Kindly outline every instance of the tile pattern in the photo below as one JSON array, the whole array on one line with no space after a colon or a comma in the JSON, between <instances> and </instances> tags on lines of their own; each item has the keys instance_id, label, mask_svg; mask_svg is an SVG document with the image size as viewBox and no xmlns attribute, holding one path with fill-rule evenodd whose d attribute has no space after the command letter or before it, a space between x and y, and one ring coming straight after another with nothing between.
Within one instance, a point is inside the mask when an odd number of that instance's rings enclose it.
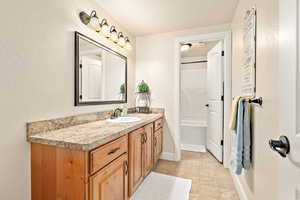
<instances>
[{"instance_id":1,"label":"tile pattern","mask_svg":"<svg viewBox=\"0 0 300 200\"><path fill-rule=\"evenodd\" d=\"M105 119L109 117L112 113L112 109L108 111L94 112L93 113L83 114L65 117L53 119L39 121L27 123L27 137L37 134L45 132L54 131L56 130L70 127L83 124Z\"/></svg>"},{"instance_id":2,"label":"tile pattern","mask_svg":"<svg viewBox=\"0 0 300 200\"><path fill-rule=\"evenodd\" d=\"M30 122L26 124L27 128L27 137L37 134L56 130L66 128L83 124L97 121L106 119L110 117L113 111L112 110L108 110L106 111L96 112L65 117L52 119L33 122ZM151 108L152 113L164 113L164 109L162 108ZM131 114L136 112L136 110L133 106L133 108L128 108L128 113Z\"/></svg>"},{"instance_id":3,"label":"tile pattern","mask_svg":"<svg viewBox=\"0 0 300 200\"><path fill-rule=\"evenodd\" d=\"M179 162L160 160L155 170L153 170L157 172L180 177L185 178L192 179L192 190L190 194L190 200L240 200L236 191L229 171L226 169L218 162L215 159L211 154L207 153L198 153L194 152L182 151L182 160Z\"/></svg>"},{"instance_id":4,"label":"tile pattern","mask_svg":"<svg viewBox=\"0 0 300 200\"><path fill-rule=\"evenodd\" d=\"M69 127L51 131L46 130L46 131L31 135L26 138L30 142L51 145L61 147L76 149L87 151L91 150L115 139L132 131L163 117L163 113L159 113L145 114L134 113L127 116L131 116L141 118L141 121L136 122L132 123L110 123L104 120L97 121L74 126Z\"/></svg>"}]
</instances>

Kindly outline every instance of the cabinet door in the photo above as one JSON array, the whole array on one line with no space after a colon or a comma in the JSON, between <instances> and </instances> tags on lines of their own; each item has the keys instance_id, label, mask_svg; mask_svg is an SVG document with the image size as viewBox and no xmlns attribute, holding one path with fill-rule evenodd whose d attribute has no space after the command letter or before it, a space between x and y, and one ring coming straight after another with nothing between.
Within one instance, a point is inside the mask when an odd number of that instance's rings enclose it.
<instances>
[{"instance_id":1,"label":"cabinet door","mask_svg":"<svg viewBox=\"0 0 300 200\"><path fill-rule=\"evenodd\" d=\"M134 131L130 133L129 134L129 195L131 196L139 185L143 179L143 149L143 144L144 130L145 129L141 128L139 129Z\"/></svg>"},{"instance_id":2,"label":"cabinet door","mask_svg":"<svg viewBox=\"0 0 300 200\"><path fill-rule=\"evenodd\" d=\"M163 134L162 128L158 129L160 130L155 131L154 135L153 139L154 137L154 143L153 147L154 146L153 150L154 154L154 165L156 165L159 159L161 152L162 152Z\"/></svg>"},{"instance_id":3,"label":"cabinet door","mask_svg":"<svg viewBox=\"0 0 300 200\"><path fill-rule=\"evenodd\" d=\"M144 176L147 176L152 169L153 165L153 146L152 140L153 142L153 123L152 123L145 126L144 140L143 149L143 170Z\"/></svg>"},{"instance_id":4,"label":"cabinet door","mask_svg":"<svg viewBox=\"0 0 300 200\"><path fill-rule=\"evenodd\" d=\"M127 154L124 154L118 158L114 161L102 169L90 178L90 200L128 200L128 176L127 178L128 170L128 164L127 166L128 161Z\"/></svg>"}]
</instances>

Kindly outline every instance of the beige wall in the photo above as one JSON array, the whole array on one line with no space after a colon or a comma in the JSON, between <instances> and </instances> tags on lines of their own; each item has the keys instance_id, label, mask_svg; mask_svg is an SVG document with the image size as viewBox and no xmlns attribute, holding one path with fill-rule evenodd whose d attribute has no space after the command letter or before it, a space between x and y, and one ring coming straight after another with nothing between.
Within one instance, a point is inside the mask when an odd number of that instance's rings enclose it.
<instances>
[{"instance_id":1,"label":"beige wall","mask_svg":"<svg viewBox=\"0 0 300 200\"><path fill-rule=\"evenodd\" d=\"M278 0L240 0L239 4L236 11L232 26L233 30L233 78L232 82L233 90L233 96L241 95L241 79L242 51L242 42L243 37L242 33L243 17L246 10L254 6L257 6L257 96L262 96L264 101L263 108L255 107L253 117L253 145L252 149L253 155L253 167L238 178L244 187L249 199L262 200L277 200L277 163L279 156L272 152L268 146L268 140L271 138L276 138L279 136L277 122L277 102L276 98L277 86L276 80L277 74L277 51L278 7Z\"/></svg>"},{"instance_id":2,"label":"beige wall","mask_svg":"<svg viewBox=\"0 0 300 200\"><path fill-rule=\"evenodd\" d=\"M175 71L174 73L175 65L175 39L178 37L196 35L208 33L225 31L230 29L230 25L227 24L223 25L192 29L160 34L137 37L136 40L136 72L137 82L144 80L149 83L152 93L152 107L165 107L166 117L166 125L164 143L164 152L173 153L175 152L174 142L175 120L174 112L175 94L174 85Z\"/></svg>"},{"instance_id":3,"label":"beige wall","mask_svg":"<svg viewBox=\"0 0 300 200\"><path fill-rule=\"evenodd\" d=\"M90 30L79 21L78 14L83 9L88 12L95 8L98 12L100 17L107 16L109 22L114 21L92 0L57 0L43 1L35 0L25 1L9 0L1 7L0 18L1 29L0 34L0 58L1 62L0 83L0 123L1 127L0 150L0 200L30 200L30 147L25 138L26 133L25 126L26 122L91 112L115 107L117 105L74 107L74 31L78 31L95 39L129 57L129 102L134 102L133 93L135 81L134 65L135 59L135 49L128 53ZM129 34L121 27L117 23L113 22L118 29ZM134 37L130 36L131 41L134 42Z\"/></svg>"}]
</instances>

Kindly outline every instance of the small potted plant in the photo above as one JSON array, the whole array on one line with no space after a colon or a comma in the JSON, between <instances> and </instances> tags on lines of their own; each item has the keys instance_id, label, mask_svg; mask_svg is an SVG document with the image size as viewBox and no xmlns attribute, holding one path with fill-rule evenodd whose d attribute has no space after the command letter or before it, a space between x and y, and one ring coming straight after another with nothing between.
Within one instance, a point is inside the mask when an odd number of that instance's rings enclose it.
<instances>
[{"instance_id":1,"label":"small potted plant","mask_svg":"<svg viewBox=\"0 0 300 200\"><path fill-rule=\"evenodd\" d=\"M126 93L126 89L125 84L124 82L120 87L120 98L121 100L125 100Z\"/></svg>"},{"instance_id":2,"label":"small potted plant","mask_svg":"<svg viewBox=\"0 0 300 200\"><path fill-rule=\"evenodd\" d=\"M149 85L143 80L138 84L137 89L136 107L138 112L145 113L149 113L150 111L150 99L151 94Z\"/></svg>"}]
</instances>

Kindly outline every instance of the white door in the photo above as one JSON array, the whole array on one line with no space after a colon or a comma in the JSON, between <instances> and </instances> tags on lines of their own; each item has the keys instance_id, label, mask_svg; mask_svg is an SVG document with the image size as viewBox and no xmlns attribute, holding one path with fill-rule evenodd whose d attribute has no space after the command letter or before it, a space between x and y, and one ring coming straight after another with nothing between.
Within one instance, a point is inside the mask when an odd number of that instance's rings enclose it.
<instances>
[{"instance_id":1,"label":"white door","mask_svg":"<svg viewBox=\"0 0 300 200\"><path fill-rule=\"evenodd\" d=\"M215 47L208 52L207 57L208 62L207 67L207 84L208 106L208 116L207 141L207 150L210 152L221 162L223 161L223 147L221 143L223 139L223 102L222 98L223 94L223 56L222 58L223 45L220 41Z\"/></svg>"},{"instance_id":2,"label":"white door","mask_svg":"<svg viewBox=\"0 0 300 200\"><path fill-rule=\"evenodd\" d=\"M101 100L102 94L101 87L100 87L102 83L102 72L101 61L83 56L81 60L82 64L81 72L82 74L82 86L81 90L82 100L87 101L94 101Z\"/></svg>"},{"instance_id":3,"label":"white door","mask_svg":"<svg viewBox=\"0 0 300 200\"><path fill-rule=\"evenodd\" d=\"M300 69L299 62L300 56L299 47L299 24L300 26L299 17L299 4L300 5L298 0L279 0L279 75L278 80L279 92L278 96L279 110L279 126L280 134L287 136L290 142L290 151L286 158L280 159L278 171L279 175L278 185L279 195L278 200L300 200Z\"/></svg>"}]
</instances>

